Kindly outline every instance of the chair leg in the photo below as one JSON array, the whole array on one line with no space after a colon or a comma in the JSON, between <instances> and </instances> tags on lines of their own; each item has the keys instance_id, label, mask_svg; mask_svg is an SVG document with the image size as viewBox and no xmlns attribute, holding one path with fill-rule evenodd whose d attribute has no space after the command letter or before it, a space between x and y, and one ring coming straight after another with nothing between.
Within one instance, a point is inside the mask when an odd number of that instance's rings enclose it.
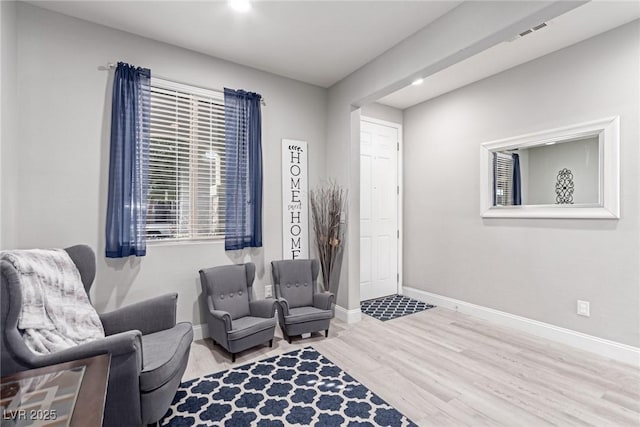
<instances>
[{"instance_id":1,"label":"chair leg","mask_svg":"<svg viewBox=\"0 0 640 427\"><path fill-rule=\"evenodd\" d=\"M269 340L269 346L270 348L273 347L273 339Z\"/></svg>"},{"instance_id":2,"label":"chair leg","mask_svg":"<svg viewBox=\"0 0 640 427\"><path fill-rule=\"evenodd\" d=\"M236 359L236 353L231 353L232 359L232 363L235 363Z\"/></svg>"},{"instance_id":3,"label":"chair leg","mask_svg":"<svg viewBox=\"0 0 640 427\"><path fill-rule=\"evenodd\" d=\"M291 344L292 342L291 337L289 336L287 336L288 343Z\"/></svg>"},{"instance_id":4,"label":"chair leg","mask_svg":"<svg viewBox=\"0 0 640 427\"><path fill-rule=\"evenodd\" d=\"M328 337L329 329L326 329L325 332L325 338L327 338Z\"/></svg>"}]
</instances>

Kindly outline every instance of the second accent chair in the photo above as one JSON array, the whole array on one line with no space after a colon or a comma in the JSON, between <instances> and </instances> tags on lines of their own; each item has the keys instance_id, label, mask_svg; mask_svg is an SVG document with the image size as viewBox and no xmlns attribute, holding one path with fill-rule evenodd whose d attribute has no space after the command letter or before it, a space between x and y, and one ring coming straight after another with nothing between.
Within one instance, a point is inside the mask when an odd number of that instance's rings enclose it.
<instances>
[{"instance_id":1,"label":"second accent chair","mask_svg":"<svg viewBox=\"0 0 640 427\"><path fill-rule=\"evenodd\" d=\"M319 273L319 262L316 258L312 260L285 260L272 262L272 273L279 307L278 312L280 326L285 337L291 344L291 337L307 333L325 330L325 337L328 336L330 321L333 316L332 305L334 301L334 294L327 292L317 292L317 280Z\"/></svg>"},{"instance_id":2,"label":"second accent chair","mask_svg":"<svg viewBox=\"0 0 640 427\"><path fill-rule=\"evenodd\" d=\"M200 270L201 285L205 296L208 309L206 316L210 337L224 348L231 353L233 363L237 353L252 347L268 342L272 346L276 322L275 315L275 300L253 300L252 287L255 276L255 265L251 263L238 265L221 266Z\"/></svg>"}]
</instances>

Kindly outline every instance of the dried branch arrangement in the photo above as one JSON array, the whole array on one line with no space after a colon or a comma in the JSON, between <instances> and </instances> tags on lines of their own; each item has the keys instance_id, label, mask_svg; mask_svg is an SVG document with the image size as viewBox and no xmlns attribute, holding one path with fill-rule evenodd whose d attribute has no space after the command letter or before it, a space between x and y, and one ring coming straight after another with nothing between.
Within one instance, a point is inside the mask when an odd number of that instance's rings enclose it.
<instances>
[{"instance_id":1,"label":"dried branch arrangement","mask_svg":"<svg viewBox=\"0 0 640 427\"><path fill-rule=\"evenodd\" d=\"M335 281L339 276L343 250L346 223L342 214L346 211L346 190L333 182L310 191L310 200L315 238L322 271L323 284L325 291L338 291L331 288L331 278L337 274Z\"/></svg>"}]
</instances>

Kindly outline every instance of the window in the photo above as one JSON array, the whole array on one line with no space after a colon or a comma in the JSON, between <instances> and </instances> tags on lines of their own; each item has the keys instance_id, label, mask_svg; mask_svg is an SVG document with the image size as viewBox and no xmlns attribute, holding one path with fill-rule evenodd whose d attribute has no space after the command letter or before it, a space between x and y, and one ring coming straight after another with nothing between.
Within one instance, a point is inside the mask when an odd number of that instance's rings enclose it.
<instances>
[{"instance_id":1,"label":"window","mask_svg":"<svg viewBox=\"0 0 640 427\"><path fill-rule=\"evenodd\" d=\"M511 155L505 154L497 151L494 156L495 202L495 206L509 206L513 205L513 160Z\"/></svg>"},{"instance_id":2,"label":"window","mask_svg":"<svg viewBox=\"0 0 640 427\"><path fill-rule=\"evenodd\" d=\"M225 222L225 149L224 99L221 93L152 78L151 89L149 183L146 237L150 240L187 240L224 238Z\"/></svg>"}]
</instances>

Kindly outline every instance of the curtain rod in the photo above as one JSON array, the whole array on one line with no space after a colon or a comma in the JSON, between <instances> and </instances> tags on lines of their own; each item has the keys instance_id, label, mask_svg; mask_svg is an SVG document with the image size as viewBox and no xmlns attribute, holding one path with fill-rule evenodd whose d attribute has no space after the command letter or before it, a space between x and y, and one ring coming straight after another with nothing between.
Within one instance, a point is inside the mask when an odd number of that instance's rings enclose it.
<instances>
[{"instance_id":1,"label":"curtain rod","mask_svg":"<svg viewBox=\"0 0 640 427\"><path fill-rule=\"evenodd\" d=\"M198 87L197 88L216 92L220 93L224 93L224 90L218 89L209 88L195 85L181 82L171 78L167 78L159 75L152 74L152 77L157 77L158 79L167 80L176 83L184 84L188 86ZM112 63L108 63L105 70L115 69L117 64ZM261 97L261 106L267 106L265 99Z\"/></svg>"}]
</instances>

